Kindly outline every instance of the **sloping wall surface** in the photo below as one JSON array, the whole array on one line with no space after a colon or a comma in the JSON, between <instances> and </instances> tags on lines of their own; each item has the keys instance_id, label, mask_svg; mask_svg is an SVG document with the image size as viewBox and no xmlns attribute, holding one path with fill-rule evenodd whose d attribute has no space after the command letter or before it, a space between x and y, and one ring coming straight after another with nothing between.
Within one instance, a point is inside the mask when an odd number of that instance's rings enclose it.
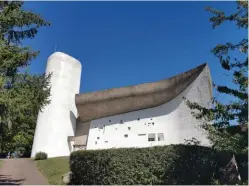
<instances>
[{"instance_id":1,"label":"sloping wall surface","mask_svg":"<svg viewBox=\"0 0 249 186\"><path fill-rule=\"evenodd\" d=\"M189 86L198 76L203 70L206 66L206 63L197 67L186 72L180 74L168 79L162 80L157 82L149 83L126 87L116 88L100 91L76 95L75 100L81 121L84 122L124 113L144 109L155 107L166 103L171 100L177 96Z\"/></svg>"},{"instance_id":2,"label":"sloping wall surface","mask_svg":"<svg viewBox=\"0 0 249 186\"><path fill-rule=\"evenodd\" d=\"M157 107L140 110L98 119L91 121L91 122L87 145L87 149L102 149L109 148L132 147L146 147L158 145L164 145L184 143L186 140L195 138L201 142L201 145L209 145L209 143L204 132L200 128L200 123L191 115L191 111L182 98L183 96L192 101L194 101L204 106L210 106L212 95L211 81L209 69L207 65L196 68L198 69L198 75L194 75L195 79L188 83L188 87L173 99ZM171 94L169 91L165 94ZM114 108L105 108L108 110ZM176 87L174 88L178 89L180 88Z\"/></svg>"},{"instance_id":3,"label":"sloping wall surface","mask_svg":"<svg viewBox=\"0 0 249 186\"><path fill-rule=\"evenodd\" d=\"M46 70L46 74L52 73L51 82L51 95L50 97L51 103L44 108L43 111L39 112L37 122L35 134L33 144L31 157L34 157L36 153L40 151L48 153L48 157L67 156L70 154L70 145L68 141L68 136L74 136L74 133L76 125L77 110L75 104L75 94L79 93L80 86L81 72L81 63L77 60L66 54L60 52L56 52L49 57L47 64Z\"/></svg>"}]
</instances>

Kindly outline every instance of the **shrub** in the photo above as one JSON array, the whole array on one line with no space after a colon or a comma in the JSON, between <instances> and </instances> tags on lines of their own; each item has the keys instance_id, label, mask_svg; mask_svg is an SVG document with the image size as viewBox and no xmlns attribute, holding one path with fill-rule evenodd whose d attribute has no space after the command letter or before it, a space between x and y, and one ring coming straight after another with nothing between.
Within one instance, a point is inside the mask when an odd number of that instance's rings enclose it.
<instances>
[{"instance_id":1,"label":"shrub","mask_svg":"<svg viewBox=\"0 0 249 186\"><path fill-rule=\"evenodd\" d=\"M44 152L38 152L37 154L36 152L35 159L36 160L42 160L47 159L47 154Z\"/></svg>"},{"instance_id":2,"label":"shrub","mask_svg":"<svg viewBox=\"0 0 249 186\"><path fill-rule=\"evenodd\" d=\"M172 185L177 184L183 184L187 185L196 184L210 184L213 180L213 174L215 171L216 163L215 158L215 154L209 147L177 145L172 145L168 146L162 146L147 148L112 149L104 150L99 150L77 151L72 153L70 157L70 168L72 172L71 183L73 185L79 185L83 184L88 185L127 185L142 184L144 185L151 184L158 185L156 184L164 185L168 184Z\"/></svg>"}]
</instances>

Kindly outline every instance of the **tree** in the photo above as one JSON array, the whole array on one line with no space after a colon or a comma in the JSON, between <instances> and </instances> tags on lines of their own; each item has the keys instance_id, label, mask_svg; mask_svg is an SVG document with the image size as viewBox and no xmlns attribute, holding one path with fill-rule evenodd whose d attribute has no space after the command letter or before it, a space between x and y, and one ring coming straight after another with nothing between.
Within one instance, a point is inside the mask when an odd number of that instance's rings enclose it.
<instances>
[{"instance_id":1,"label":"tree","mask_svg":"<svg viewBox=\"0 0 249 186\"><path fill-rule=\"evenodd\" d=\"M224 95L232 96L233 99L228 103L223 103L216 98L212 98L213 108L205 108L196 103L186 100L187 104L190 108L195 110L194 114L196 118L202 120L203 128L207 130L214 148L224 150L228 150L237 153L243 151L247 152L248 147L247 142L247 136L246 138L239 132L235 134L227 131L225 128L230 127L232 122L243 128L247 127L248 121L248 76L247 72L248 66L248 58L247 54L248 48L248 38L243 38L237 43L228 42L224 44L219 44L210 51L219 59L222 68L227 71L232 72L233 75L232 82L235 88L222 85L218 85L214 84L214 89ZM237 1L237 12L227 16L223 11L219 11L209 7L205 9L214 15L210 18L213 28L216 28L226 21L234 22L238 28L244 29L248 28L248 1ZM232 52L239 51L239 59L235 57L232 57ZM214 125L209 125L211 120Z\"/></svg>"},{"instance_id":2,"label":"tree","mask_svg":"<svg viewBox=\"0 0 249 186\"><path fill-rule=\"evenodd\" d=\"M231 99L227 104L214 97L212 100L213 105L212 108L206 108L201 106L197 103L186 100L187 105L193 110L193 113L196 118L202 121L202 127L207 131L209 140L210 140L214 149L220 151L233 153L232 158L227 166L233 165L236 169L239 172L235 157L239 154L248 154L248 73L248 58L247 54L248 48L248 38L243 38L237 43L228 42L223 44L219 44L210 51L218 58L218 59L223 69L231 73L233 86L229 87L224 85L213 85L215 90L222 95L226 96ZM237 1L237 10L234 14L227 15L222 11L209 7L205 9L213 14L210 20L214 29L227 21L235 23L238 28L248 30L248 1ZM237 176L226 172L227 178L233 175L232 178ZM241 179L238 173L237 181ZM236 123L236 126L233 126L232 123ZM228 170L227 167L222 170ZM235 57L234 52L237 52ZM248 180L248 178L244 180Z\"/></svg>"},{"instance_id":3,"label":"tree","mask_svg":"<svg viewBox=\"0 0 249 186\"><path fill-rule=\"evenodd\" d=\"M248 50L248 38L243 38L237 43L227 42L223 44L219 44L212 49L211 51L218 59L223 69L231 73L233 86L229 87L224 85L213 85L215 90L222 95L226 96L231 99L227 104L214 97L212 100L213 105L212 108L205 108L196 103L186 100L187 105L193 110L193 113L196 118L202 121L202 126L206 131L214 149L233 153L233 160L235 160L235 155L243 153L247 155L248 151L248 58L247 54ZM216 28L225 22L235 23L238 28L248 30L248 1L237 1L237 10L234 14L227 15L222 11L209 7L205 9L214 15L209 19L214 29ZM235 122L236 126L232 126Z\"/></svg>"},{"instance_id":4,"label":"tree","mask_svg":"<svg viewBox=\"0 0 249 186\"><path fill-rule=\"evenodd\" d=\"M39 53L39 51L33 51L29 46L23 46L22 41L26 39L33 39L38 32L38 29L43 26L49 26L50 23L42 19L39 15L29 11L24 11L23 6L24 2L6 1L1 1L0 4L0 115L1 149L2 152L17 150L18 149L22 151L29 151L31 150L36 121L38 113L45 105L49 103L50 87L49 85L50 75L33 75L26 72L21 74L21 70L29 66L31 62Z\"/></svg>"}]
</instances>

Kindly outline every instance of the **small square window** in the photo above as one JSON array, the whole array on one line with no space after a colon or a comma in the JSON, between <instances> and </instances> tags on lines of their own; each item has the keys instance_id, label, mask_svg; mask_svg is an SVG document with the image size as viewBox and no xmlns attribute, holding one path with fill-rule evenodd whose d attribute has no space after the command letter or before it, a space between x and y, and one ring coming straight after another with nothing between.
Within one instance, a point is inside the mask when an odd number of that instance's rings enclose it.
<instances>
[{"instance_id":1,"label":"small square window","mask_svg":"<svg viewBox=\"0 0 249 186\"><path fill-rule=\"evenodd\" d=\"M148 136L148 141L155 141L155 137L156 137L155 133L149 133Z\"/></svg>"},{"instance_id":2,"label":"small square window","mask_svg":"<svg viewBox=\"0 0 249 186\"><path fill-rule=\"evenodd\" d=\"M97 137L97 139L100 139L100 137Z\"/></svg>"},{"instance_id":3,"label":"small square window","mask_svg":"<svg viewBox=\"0 0 249 186\"><path fill-rule=\"evenodd\" d=\"M95 141L95 145L97 145L97 141Z\"/></svg>"},{"instance_id":4,"label":"small square window","mask_svg":"<svg viewBox=\"0 0 249 186\"><path fill-rule=\"evenodd\" d=\"M128 130L131 130L131 127L128 127Z\"/></svg>"},{"instance_id":5,"label":"small square window","mask_svg":"<svg viewBox=\"0 0 249 186\"><path fill-rule=\"evenodd\" d=\"M159 141L164 141L164 134L163 133L159 133L157 134L158 140Z\"/></svg>"},{"instance_id":6,"label":"small square window","mask_svg":"<svg viewBox=\"0 0 249 186\"><path fill-rule=\"evenodd\" d=\"M108 143L108 141L105 141L105 143Z\"/></svg>"},{"instance_id":7,"label":"small square window","mask_svg":"<svg viewBox=\"0 0 249 186\"><path fill-rule=\"evenodd\" d=\"M138 118L138 122L140 119L141 118Z\"/></svg>"},{"instance_id":8,"label":"small square window","mask_svg":"<svg viewBox=\"0 0 249 186\"><path fill-rule=\"evenodd\" d=\"M124 137L127 138L128 136L128 134L125 134Z\"/></svg>"},{"instance_id":9,"label":"small square window","mask_svg":"<svg viewBox=\"0 0 249 186\"><path fill-rule=\"evenodd\" d=\"M123 124L123 120L120 120L120 124Z\"/></svg>"},{"instance_id":10,"label":"small square window","mask_svg":"<svg viewBox=\"0 0 249 186\"><path fill-rule=\"evenodd\" d=\"M108 121L111 122L111 120Z\"/></svg>"}]
</instances>

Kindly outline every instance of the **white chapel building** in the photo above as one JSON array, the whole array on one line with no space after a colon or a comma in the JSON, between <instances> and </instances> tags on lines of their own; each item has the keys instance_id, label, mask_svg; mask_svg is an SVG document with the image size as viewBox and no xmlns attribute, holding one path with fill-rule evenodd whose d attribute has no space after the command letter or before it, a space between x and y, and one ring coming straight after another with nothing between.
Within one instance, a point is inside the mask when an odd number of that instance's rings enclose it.
<instances>
[{"instance_id":1,"label":"white chapel building","mask_svg":"<svg viewBox=\"0 0 249 186\"><path fill-rule=\"evenodd\" d=\"M51 83L51 90L50 103L39 112L33 144L31 157L34 157L37 152L41 151L47 153L48 157L69 156L71 152L81 149L89 150L115 148L128 148L132 147L136 148L162 145L179 144L183 143L189 139L195 138L205 146L210 144L204 132L200 127L200 122L192 115L190 110L183 99L183 97L209 108L212 95L212 88L210 71L208 65L204 64L170 78L155 82L142 84L87 93L79 94L82 67L81 63L76 59L62 52L56 52L50 56L47 63L46 72L48 74L52 72Z\"/></svg>"}]
</instances>

